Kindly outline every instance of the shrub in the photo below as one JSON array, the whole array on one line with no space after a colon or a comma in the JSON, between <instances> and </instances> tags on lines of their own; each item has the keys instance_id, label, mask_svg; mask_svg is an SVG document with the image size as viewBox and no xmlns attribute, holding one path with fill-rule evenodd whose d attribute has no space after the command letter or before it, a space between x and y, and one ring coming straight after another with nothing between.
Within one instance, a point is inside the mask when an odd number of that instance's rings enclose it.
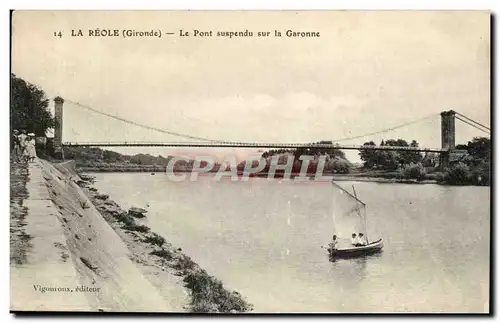
<instances>
[{"instance_id":1,"label":"shrub","mask_svg":"<svg viewBox=\"0 0 500 323\"><path fill-rule=\"evenodd\" d=\"M336 156L330 160L326 165L326 169L329 170L333 171L334 173L345 174L349 173L350 171L351 165L349 161L345 159Z\"/></svg>"},{"instance_id":2,"label":"shrub","mask_svg":"<svg viewBox=\"0 0 500 323\"><path fill-rule=\"evenodd\" d=\"M195 264L190 257L183 255L178 259L178 260L176 264L174 265L174 269L180 270L184 272L186 272L195 268Z\"/></svg>"},{"instance_id":3,"label":"shrub","mask_svg":"<svg viewBox=\"0 0 500 323\"><path fill-rule=\"evenodd\" d=\"M490 168L491 166L489 161L482 161L472 172L472 181L475 185L488 186L490 185L490 179L491 173Z\"/></svg>"},{"instance_id":4,"label":"shrub","mask_svg":"<svg viewBox=\"0 0 500 323\"><path fill-rule=\"evenodd\" d=\"M464 185L472 183L472 175L469 167L465 164L461 162L455 165L454 165L445 172L444 181L446 184L453 185Z\"/></svg>"},{"instance_id":5,"label":"shrub","mask_svg":"<svg viewBox=\"0 0 500 323\"><path fill-rule=\"evenodd\" d=\"M152 234L148 236L142 241L144 242L159 246L160 247L165 243L165 239L159 235L153 232Z\"/></svg>"},{"instance_id":6,"label":"shrub","mask_svg":"<svg viewBox=\"0 0 500 323\"><path fill-rule=\"evenodd\" d=\"M223 283L214 277L207 274L204 270L189 273L184 279L187 288L191 290L192 301L191 302L191 311L194 312L210 313L217 312L225 313L236 312L244 312L251 309L251 305L246 302L238 292L230 292L224 288Z\"/></svg>"},{"instance_id":7,"label":"shrub","mask_svg":"<svg viewBox=\"0 0 500 323\"><path fill-rule=\"evenodd\" d=\"M430 173L426 175L426 178L430 180L435 180L439 183L443 182L445 174L441 172L437 172L433 173Z\"/></svg>"},{"instance_id":8,"label":"shrub","mask_svg":"<svg viewBox=\"0 0 500 323\"><path fill-rule=\"evenodd\" d=\"M173 258L173 254L170 250L161 248L163 249L159 250L155 250L150 253L152 255L154 255L163 258L167 260L171 260Z\"/></svg>"},{"instance_id":9,"label":"shrub","mask_svg":"<svg viewBox=\"0 0 500 323\"><path fill-rule=\"evenodd\" d=\"M133 224L135 225L124 225L122 228L126 230L140 232L146 233L150 231L150 228L144 225L137 225Z\"/></svg>"},{"instance_id":10,"label":"shrub","mask_svg":"<svg viewBox=\"0 0 500 323\"><path fill-rule=\"evenodd\" d=\"M419 163L415 164L413 163L403 168L402 172L403 178L408 179L416 179L420 181L421 180L425 179L426 173L425 168Z\"/></svg>"},{"instance_id":11,"label":"shrub","mask_svg":"<svg viewBox=\"0 0 500 323\"><path fill-rule=\"evenodd\" d=\"M136 225L134 218L132 217L126 213L121 213L116 216L117 221L121 222L126 226L132 226Z\"/></svg>"}]
</instances>

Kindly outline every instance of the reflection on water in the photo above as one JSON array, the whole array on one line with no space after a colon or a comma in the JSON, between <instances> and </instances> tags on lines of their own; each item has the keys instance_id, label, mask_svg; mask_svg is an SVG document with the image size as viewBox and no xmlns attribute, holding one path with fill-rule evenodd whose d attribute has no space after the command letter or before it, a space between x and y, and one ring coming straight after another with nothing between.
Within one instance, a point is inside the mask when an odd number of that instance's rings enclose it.
<instances>
[{"instance_id":1,"label":"reflection on water","mask_svg":"<svg viewBox=\"0 0 500 323\"><path fill-rule=\"evenodd\" d=\"M360 258L329 261L327 251L321 247L329 242L333 233L331 190L327 183L300 184L257 179L244 183L227 181L215 182L206 176L195 182L172 183L163 176L151 176L143 174L96 174L96 187L126 207L150 205L147 220L152 228L174 244L180 247L210 273L221 279L228 288L237 290L249 300L258 312L443 312L478 312L487 309L489 286L489 189L474 187L445 187L434 185L399 185L368 183L356 183L357 194L368 206L367 232L372 240L384 238L384 252ZM353 183L343 182L344 187L349 188Z\"/></svg>"},{"instance_id":2,"label":"reflection on water","mask_svg":"<svg viewBox=\"0 0 500 323\"><path fill-rule=\"evenodd\" d=\"M332 262L332 274L344 278L340 281L339 288L347 290L356 290L359 288L355 288L366 278L367 257L359 257L361 258L342 259L338 259Z\"/></svg>"}]
</instances>

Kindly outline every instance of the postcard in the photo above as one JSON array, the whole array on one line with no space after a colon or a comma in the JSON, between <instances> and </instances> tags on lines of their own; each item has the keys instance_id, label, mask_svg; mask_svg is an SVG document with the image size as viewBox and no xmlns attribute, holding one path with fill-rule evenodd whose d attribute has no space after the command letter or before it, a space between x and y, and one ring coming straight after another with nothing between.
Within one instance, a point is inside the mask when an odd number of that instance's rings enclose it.
<instances>
[{"instance_id":1,"label":"postcard","mask_svg":"<svg viewBox=\"0 0 500 323\"><path fill-rule=\"evenodd\" d=\"M15 10L11 12L10 139L10 312L67 312L261 314L266 313L490 313L491 219L491 121L490 36L491 12L483 11L56 11Z\"/></svg>"}]
</instances>

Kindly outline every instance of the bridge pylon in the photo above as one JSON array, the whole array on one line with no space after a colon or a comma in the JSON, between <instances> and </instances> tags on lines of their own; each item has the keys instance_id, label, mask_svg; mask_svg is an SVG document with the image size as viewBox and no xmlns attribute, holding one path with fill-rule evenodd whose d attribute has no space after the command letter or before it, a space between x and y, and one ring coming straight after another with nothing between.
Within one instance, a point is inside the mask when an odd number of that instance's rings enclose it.
<instances>
[{"instance_id":1,"label":"bridge pylon","mask_svg":"<svg viewBox=\"0 0 500 323\"><path fill-rule=\"evenodd\" d=\"M54 98L55 106L55 116L54 139L53 145L54 149L54 157L62 160L64 159L64 155L62 142L63 116L63 109L64 99L60 97Z\"/></svg>"},{"instance_id":2,"label":"bridge pylon","mask_svg":"<svg viewBox=\"0 0 500 323\"><path fill-rule=\"evenodd\" d=\"M440 168L442 172L449 166L450 152L455 149L455 111L450 110L448 111L443 111L441 114L441 147L444 151L440 154Z\"/></svg>"}]
</instances>

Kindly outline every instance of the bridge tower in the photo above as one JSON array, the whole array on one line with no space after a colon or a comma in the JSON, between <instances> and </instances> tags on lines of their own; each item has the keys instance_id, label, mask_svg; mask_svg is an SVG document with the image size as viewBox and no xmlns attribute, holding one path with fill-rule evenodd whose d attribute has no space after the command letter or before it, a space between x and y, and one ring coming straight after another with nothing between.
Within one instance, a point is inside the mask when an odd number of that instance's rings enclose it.
<instances>
[{"instance_id":1,"label":"bridge tower","mask_svg":"<svg viewBox=\"0 0 500 323\"><path fill-rule=\"evenodd\" d=\"M62 146L62 140L63 118L63 107L64 99L60 97L54 98L55 106L55 118L54 141L54 157L58 159L64 159L64 154Z\"/></svg>"},{"instance_id":2,"label":"bridge tower","mask_svg":"<svg viewBox=\"0 0 500 323\"><path fill-rule=\"evenodd\" d=\"M455 149L455 111L449 110L450 111L445 111L441 113L441 139L442 143L441 148L447 150L447 151L440 154L440 167L442 172L449 166L450 152L451 150Z\"/></svg>"}]
</instances>

